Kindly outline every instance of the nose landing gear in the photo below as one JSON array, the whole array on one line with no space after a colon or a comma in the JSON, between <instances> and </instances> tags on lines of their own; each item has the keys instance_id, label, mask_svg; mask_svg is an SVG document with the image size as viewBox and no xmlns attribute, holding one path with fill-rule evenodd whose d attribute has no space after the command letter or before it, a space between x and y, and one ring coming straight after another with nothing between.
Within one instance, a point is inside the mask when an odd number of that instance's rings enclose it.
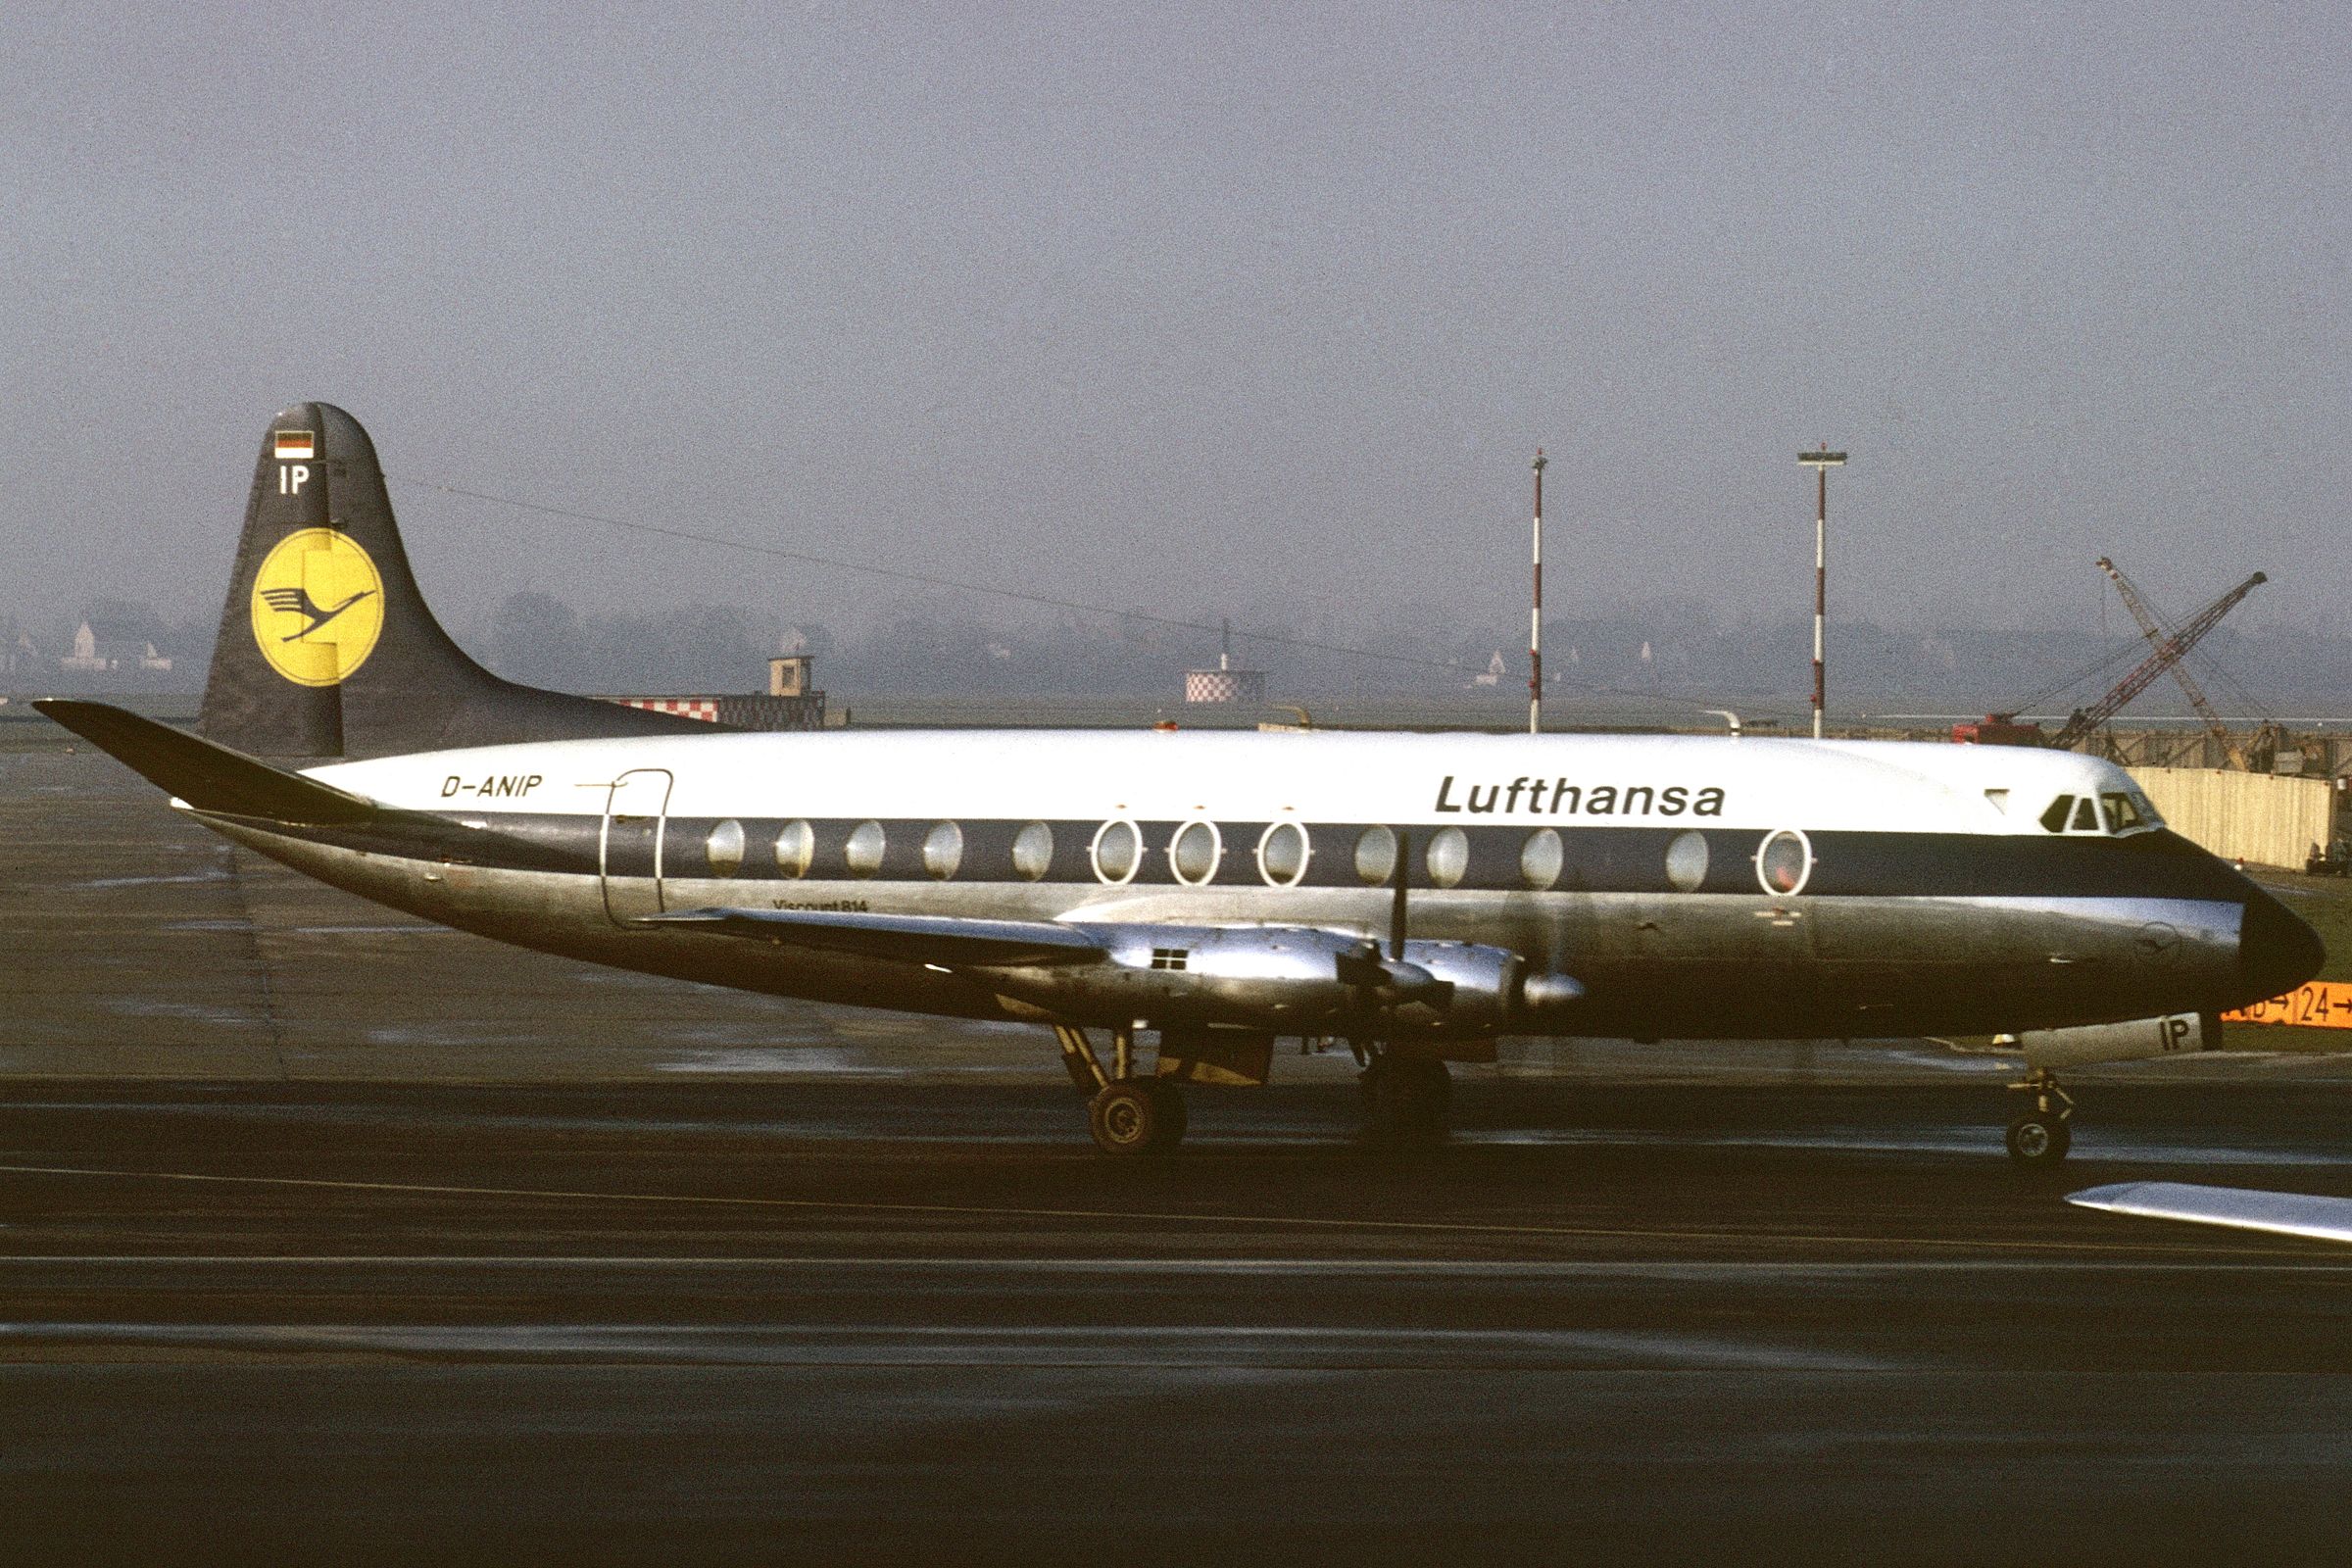
<instances>
[{"instance_id":1,"label":"nose landing gear","mask_svg":"<svg viewBox=\"0 0 2352 1568\"><path fill-rule=\"evenodd\" d=\"M2006 1143L2010 1158L2025 1167L2052 1167L2064 1160L2071 1147L2071 1120L2074 1104L2047 1068L2033 1068L2022 1082L2011 1085L2011 1091L2032 1096L2032 1104L2008 1124Z\"/></svg>"}]
</instances>

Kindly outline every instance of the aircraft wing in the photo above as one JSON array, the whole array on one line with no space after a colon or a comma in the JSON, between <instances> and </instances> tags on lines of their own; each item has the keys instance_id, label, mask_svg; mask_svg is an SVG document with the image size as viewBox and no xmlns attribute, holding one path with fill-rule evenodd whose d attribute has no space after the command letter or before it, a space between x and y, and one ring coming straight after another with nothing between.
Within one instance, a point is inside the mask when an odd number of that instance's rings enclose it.
<instances>
[{"instance_id":1,"label":"aircraft wing","mask_svg":"<svg viewBox=\"0 0 2352 1568\"><path fill-rule=\"evenodd\" d=\"M2090 1188L2068 1195L2069 1203L2113 1212L2287 1235L2340 1243L2352 1243L2352 1199L2170 1182L2132 1182Z\"/></svg>"},{"instance_id":2,"label":"aircraft wing","mask_svg":"<svg viewBox=\"0 0 2352 1568\"><path fill-rule=\"evenodd\" d=\"M708 907L643 917L634 924L666 926L910 962L949 965L1061 965L1094 963L1108 956L1099 938L1080 928L1050 922L840 911Z\"/></svg>"}]
</instances>

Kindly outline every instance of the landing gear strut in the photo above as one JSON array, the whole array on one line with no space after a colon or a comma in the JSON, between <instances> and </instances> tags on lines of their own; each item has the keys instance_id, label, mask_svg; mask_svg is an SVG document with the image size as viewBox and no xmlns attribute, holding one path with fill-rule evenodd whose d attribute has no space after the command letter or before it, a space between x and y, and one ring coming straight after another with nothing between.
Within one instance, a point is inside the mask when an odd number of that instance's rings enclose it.
<instances>
[{"instance_id":1,"label":"landing gear strut","mask_svg":"<svg viewBox=\"0 0 2352 1568\"><path fill-rule=\"evenodd\" d=\"M1369 1130L1380 1136L1433 1136L1443 1131L1450 1102L1450 1075L1443 1060L1399 1057L1385 1052L1370 1056L1359 1081Z\"/></svg>"},{"instance_id":2,"label":"landing gear strut","mask_svg":"<svg viewBox=\"0 0 2352 1568\"><path fill-rule=\"evenodd\" d=\"M1077 1026L1056 1024L1055 1029L1064 1063L1079 1094L1087 1099L1089 1130L1099 1149L1107 1153L1125 1155L1164 1153L1179 1145L1187 1128L1187 1106L1176 1084L1135 1074L1133 1029L1124 1026L1113 1031L1113 1064L1107 1072L1085 1031Z\"/></svg>"},{"instance_id":3,"label":"landing gear strut","mask_svg":"<svg viewBox=\"0 0 2352 1568\"><path fill-rule=\"evenodd\" d=\"M2075 1105L2057 1082L2055 1075L2046 1068L2033 1068L2024 1081L2010 1086L2013 1091L2032 1096L2032 1104L2009 1123L2006 1142L2010 1157L2024 1167L2055 1166L2065 1158L2071 1147L2071 1116Z\"/></svg>"}]
</instances>

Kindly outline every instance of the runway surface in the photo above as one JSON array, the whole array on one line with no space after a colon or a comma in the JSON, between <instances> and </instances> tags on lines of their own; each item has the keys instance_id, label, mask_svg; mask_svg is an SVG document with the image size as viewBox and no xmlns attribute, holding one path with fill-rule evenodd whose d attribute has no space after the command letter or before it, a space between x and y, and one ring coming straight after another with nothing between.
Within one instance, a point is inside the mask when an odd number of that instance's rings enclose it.
<instances>
[{"instance_id":1,"label":"runway surface","mask_svg":"<svg viewBox=\"0 0 2352 1568\"><path fill-rule=\"evenodd\" d=\"M1163 1163L1098 1158L1044 1037L811 1007L616 977L417 927L218 848L97 760L47 750L0 758L0 1561L378 1559L874 1561L906 1559L1456 1561L1478 1557L2340 1562L2352 1519L2352 1250L2133 1220L2065 1205L2069 1189L2150 1176L2352 1196L2343 1059L2220 1057L2082 1075L2077 1158L2058 1176L2021 1176L1998 1152L2006 1065L1934 1045L1512 1048L1500 1067L1460 1073L1455 1131L1444 1144L1400 1151L1361 1140L1345 1060L1285 1058L1270 1090L1196 1093L1193 1142Z\"/></svg>"}]
</instances>

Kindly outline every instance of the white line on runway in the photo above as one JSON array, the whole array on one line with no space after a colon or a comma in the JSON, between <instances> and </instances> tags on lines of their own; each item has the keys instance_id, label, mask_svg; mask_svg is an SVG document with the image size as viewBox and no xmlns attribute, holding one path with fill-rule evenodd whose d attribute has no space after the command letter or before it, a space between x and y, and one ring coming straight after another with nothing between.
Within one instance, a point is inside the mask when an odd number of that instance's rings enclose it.
<instances>
[{"instance_id":1,"label":"white line on runway","mask_svg":"<svg viewBox=\"0 0 2352 1568\"><path fill-rule=\"evenodd\" d=\"M2104 1250L2145 1254L2153 1250L2208 1255L2213 1249L2079 1242L1834 1235L1797 1231L1749 1232L1522 1225L1470 1221L1425 1221L1203 1212L1083 1209L741 1197L737 1196L496 1188L454 1185L2 1164L0 1174L42 1175L456 1197L737 1207L783 1210L1010 1218L1214 1225L1246 1225L1339 1233L1371 1232L1589 1240L1636 1240L1696 1243L1878 1246L1984 1251L2019 1250L2074 1253Z\"/></svg>"},{"instance_id":2,"label":"white line on runway","mask_svg":"<svg viewBox=\"0 0 2352 1568\"><path fill-rule=\"evenodd\" d=\"M1911 1369L1882 1357L1701 1336L1591 1329L1370 1328L1342 1325L1217 1327L1171 1325L972 1327L848 1324L813 1328L650 1324L418 1325L366 1324L195 1324L60 1322L0 1325L0 1345L115 1344L384 1352L434 1355L466 1354L843 1367L976 1366L1430 1370L1513 1366L1531 1370L1787 1370L1877 1372Z\"/></svg>"},{"instance_id":3,"label":"white line on runway","mask_svg":"<svg viewBox=\"0 0 2352 1568\"><path fill-rule=\"evenodd\" d=\"M0 1254L0 1266L272 1266L331 1268L533 1268L873 1271L909 1272L927 1270L998 1273L1429 1276L1445 1278L1749 1277L1783 1274L1811 1280L1933 1272L2134 1273L2189 1267L2200 1273L2352 1273L2352 1262L2278 1252L2261 1261L2208 1263L2203 1251L2188 1257L2157 1256L2134 1261L2100 1259L1893 1259L1855 1263L1704 1259L1676 1261L1638 1259L1498 1260L1318 1258L1012 1258L970 1256L687 1255L379 1254Z\"/></svg>"}]
</instances>

